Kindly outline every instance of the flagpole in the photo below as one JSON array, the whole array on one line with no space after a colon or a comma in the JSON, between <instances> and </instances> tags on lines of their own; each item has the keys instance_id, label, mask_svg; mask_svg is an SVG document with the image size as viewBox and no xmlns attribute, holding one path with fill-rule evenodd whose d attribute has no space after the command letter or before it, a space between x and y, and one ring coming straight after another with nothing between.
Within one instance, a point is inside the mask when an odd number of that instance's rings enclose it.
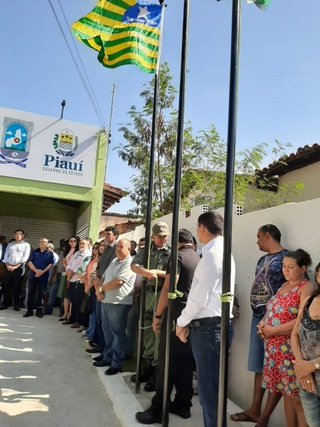
<instances>
[{"instance_id":1,"label":"flagpole","mask_svg":"<svg viewBox=\"0 0 320 427\"><path fill-rule=\"evenodd\" d=\"M147 206L145 244L145 254L144 267L149 270L150 255L151 233L152 210L153 204L154 176L155 151L157 132L157 116L158 102L159 88L161 52L159 50L156 72L154 78L154 92L153 105L152 122L149 169L148 193ZM135 392L140 393L142 365L144 328L145 324L145 310L146 288L146 280L142 279L141 284L140 304L139 323L139 327L137 349L136 382L135 387ZM162 10L161 25L161 29L162 29L164 12ZM160 5L164 8L163 0L159 0ZM162 31L160 32L159 47L161 42Z\"/></svg>"},{"instance_id":2,"label":"flagpole","mask_svg":"<svg viewBox=\"0 0 320 427\"><path fill-rule=\"evenodd\" d=\"M233 0L232 5L232 22L231 43L230 66L229 101L227 149L226 174L225 206L224 213L224 244L223 273L222 294L230 293L232 234L233 200L233 189L235 165L235 156L237 125L238 97L239 64L240 54L240 38L241 16L241 0ZM227 427L227 399L228 367L229 339L231 334L229 330L230 312L230 302L222 302L221 331L219 387L218 406L218 427Z\"/></svg>"},{"instance_id":3,"label":"flagpole","mask_svg":"<svg viewBox=\"0 0 320 427\"><path fill-rule=\"evenodd\" d=\"M180 80L179 96L178 119L177 137L176 158L174 196L174 200L172 226L172 238L171 242L172 246L171 254L170 277L169 285L166 336L165 367L164 378L163 408L162 417L162 426L167 427L169 422L169 416L168 418L170 397L168 388L169 386L169 376L170 354L171 343L170 340L172 332L172 316L174 300L171 296L175 295L177 267L178 245L179 223L181 188L182 158L183 151L184 129L185 97L187 62L188 34L189 32L189 18L190 0L184 0L184 6L181 55Z\"/></svg>"}]
</instances>

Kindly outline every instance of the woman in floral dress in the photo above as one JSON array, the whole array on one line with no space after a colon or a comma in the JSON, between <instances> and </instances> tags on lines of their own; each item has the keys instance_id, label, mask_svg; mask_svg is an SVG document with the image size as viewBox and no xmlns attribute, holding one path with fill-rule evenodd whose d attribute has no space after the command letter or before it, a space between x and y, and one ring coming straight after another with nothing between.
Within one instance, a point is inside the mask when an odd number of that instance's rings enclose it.
<instances>
[{"instance_id":1,"label":"woman in floral dress","mask_svg":"<svg viewBox=\"0 0 320 427\"><path fill-rule=\"evenodd\" d=\"M285 415L288 427L307 427L297 385L292 361L294 357L291 349L290 336L296 322L300 301L302 301L314 291L314 286L305 277L305 273L307 268L312 262L309 254L300 248L296 251L289 252L283 259L282 271L287 281L282 286L274 297L267 303L267 310L265 316L258 326L258 332L265 341L265 355L262 386L268 389L269 393L281 393L284 398L284 403ZM258 420L257 427L263 427L267 426L268 419L264 418L264 410Z\"/></svg>"}]
</instances>

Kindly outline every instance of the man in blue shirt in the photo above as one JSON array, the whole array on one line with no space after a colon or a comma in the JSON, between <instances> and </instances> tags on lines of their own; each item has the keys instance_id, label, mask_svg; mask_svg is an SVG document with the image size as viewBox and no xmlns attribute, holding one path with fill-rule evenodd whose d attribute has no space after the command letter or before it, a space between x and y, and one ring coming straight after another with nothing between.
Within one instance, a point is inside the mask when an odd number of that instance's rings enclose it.
<instances>
[{"instance_id":1,"label":"man in blue shirt","mask_svg":"<svg viewBox=\"0 0 320 427\"><path fill-rule=\"evenodd\" d=\"M49 275L49 271L54 261L53 253L48 248L48 238L42 238L39 242L39 248L32 251L32 252L28 261L28 265L30 269L29 274L29 284L28 291L27 312L22 316L25 317L33 316L33 311L36 307L36 315L38 318L42 318L43 299L47 284ZM37 293L37 300L35 305L35 301L36 291Z\"/></svg>"}]
</instances>

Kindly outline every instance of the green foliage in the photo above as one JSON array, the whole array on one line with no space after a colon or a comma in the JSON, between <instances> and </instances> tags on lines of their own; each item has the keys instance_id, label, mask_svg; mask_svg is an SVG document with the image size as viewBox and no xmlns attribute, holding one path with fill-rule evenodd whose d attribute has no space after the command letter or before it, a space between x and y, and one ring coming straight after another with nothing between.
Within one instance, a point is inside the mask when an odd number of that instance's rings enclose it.
<instances>
[{"instance_id":1,"label":"green foliage","mask_svg":"<svg viewBox=\"0 0 320 427\"><path fill-rule=\"evenodd\" d=\"M184 128L184 141L182 165L181 196L181 206L186 209L201 204L206 204L213 208L224 206L226 179L225 173L227 156L227 145L221 138L214 125L194 136L191 122L186 122ZM167 63L161 65L159 80L159 93L156 130L154 180L153 199L153 218L172 212L174 192L175 158L178 120L178 112L174 108L176 90L172 84L172 77ZM138 172L130 179L134 189L130 192L130 198L137 206L129 213L145 216L147 209L152 118L154 87L154 80L151 80L144 88L140 95L144 101L142 111L138 111L133 105L128 114L131 122L121 125L119 129L125 142L116 147L119 157ZM233 203L248 206L253 210L276 205L290 201L303 187L303 183L295 183L279 186L277 180L256 175L256 170L261 168L261 164L267 155L268 144L262 143L252 148L243 150L236 154ZM283 144L275 139L275 146L271 148L273 157L285 163L286 157L284 153L290 144Z\"/></svg>"}]
</instances>

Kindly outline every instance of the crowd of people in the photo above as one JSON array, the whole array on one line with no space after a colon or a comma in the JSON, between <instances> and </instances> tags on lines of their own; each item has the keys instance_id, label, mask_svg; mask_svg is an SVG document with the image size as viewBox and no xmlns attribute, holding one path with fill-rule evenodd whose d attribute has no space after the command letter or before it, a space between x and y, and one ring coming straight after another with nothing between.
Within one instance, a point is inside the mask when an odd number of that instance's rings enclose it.
<instances>
[{"instance_id":1,"label":"crowd of people","mask_svg":"<svg viewBox=\"0 0 320 427\"><path fill-rule=\"evenodd\" d=\"M2 291L0 311L12 306L14 311L20 311L26 302L26 311L22 317L51 315L56 305L60 311L59 321L83 334L87 341L86 352L94 354L93 365L97 367L107 367L105 374L109 376L121 373L123 361L133 357L139 321L141 283L146 285L145 311L143 322L143 364L139 379L132 375L131 382L142 382L146 391L156 391L146 411L136 413L136 420L143 424L161 423L164 392L167 310L169 297L172 299L172 330L170 335L169 396L175 388L175 395L168 410L184 419L190 418L193 393L193 375L197 372L198 390L205 427L217 427L219 376L219 357L221 326L221 305L223 258L223 218L216 212L206 212L198 217L197 236L202 246L201 254L197 249L195 238L188 229L180 229L178 233L178 254L174 296L169 291L171 260L171 251L168 245L169 227L165 222L157 222L152 228L152 241L149 248L149 261L146 267L146 243L144 238L137 242L120 237L117 228L110 226L105 229L103 239L94 243L91 239L72 236L66 240L61 240L59 249L55 252L53 243L45 237L40 239L38 248L32 249L25 239L25 232L20 229L15 231L13 240L7 244L5 237L0 235L0 248ZM265 427L282 396L287 427L320 427L320 263L316 266L315 283L308 276L307 269L312 263L310 255L303 249L290 251L281 246L281 231L271 223L260 227L257 233L257 243L260 250L266 253L258 261L250 296L252 316L248 362L248 370L254 373L253 397L250 408L231 415L231 420L254 422L257 427ZM235 279L235 261L231 258L230 289L234 295ZM233 337L232 307L230 303L229 346ZM268 393L264 407L263 400L266 389Z\"/></svg>"}]
</instances>

